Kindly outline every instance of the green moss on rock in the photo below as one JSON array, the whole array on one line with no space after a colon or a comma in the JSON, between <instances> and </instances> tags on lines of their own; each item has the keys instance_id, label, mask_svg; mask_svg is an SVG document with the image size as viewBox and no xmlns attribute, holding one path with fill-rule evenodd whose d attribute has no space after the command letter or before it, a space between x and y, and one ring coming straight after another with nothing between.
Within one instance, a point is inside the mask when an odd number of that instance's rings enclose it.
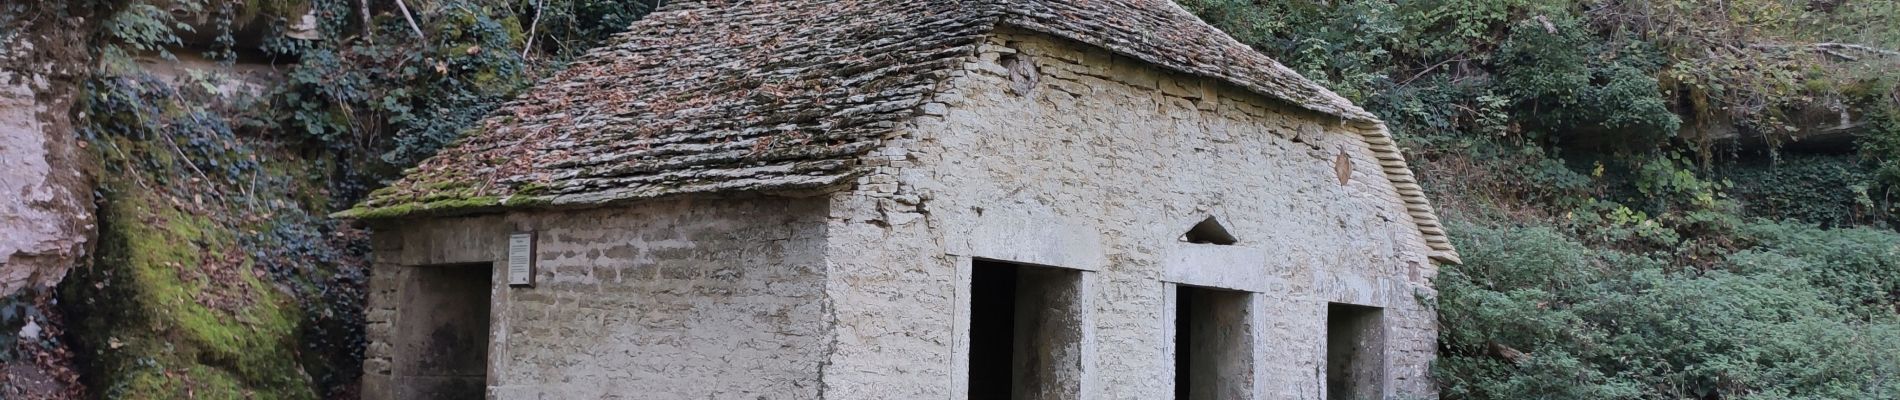
<instances>
[{"instance_id":1,"label":"green moss on rock","mask_svg":"<svg viewBox=\"0 0 1900 400\"><path fill-rule=\"evenodd\" d=\"M79 307L88 311L76 330L93 349L99 376L89 377L107 398L140 399L191 398L315 399L310 379L302 372L294 353L297 324L296 303L252 273L251 261L237 251L231 234L208 218L184 212L180 207L146 193L115 192L102 208L100 262L77 280L94 284L76 287L76 297L87 301Z\"/></svg>"},{"instance_id":2,"label":"green moss on rock","mask_svg":"<svg viewBox=\"0 0 1900 400\"><path fill-rule=\"evenodd\" d=\"M238 399L315 399L317 395L311 377L304 373L297 355L300 306L255 269L253 255L243 250L236 235L240 230L211 216L221 212L210 197L164 194L179 170L139 168L138 160L159 160L145 165L172 165L173 152L146 142L117 137L101 144L101 164L119 170L102 172L99 241L93 266L76 271L67 278L62 297L77 318L73 325L87 368L81 375L101 398L120 399L223 398Z\"/></svg>"}]
</instances>

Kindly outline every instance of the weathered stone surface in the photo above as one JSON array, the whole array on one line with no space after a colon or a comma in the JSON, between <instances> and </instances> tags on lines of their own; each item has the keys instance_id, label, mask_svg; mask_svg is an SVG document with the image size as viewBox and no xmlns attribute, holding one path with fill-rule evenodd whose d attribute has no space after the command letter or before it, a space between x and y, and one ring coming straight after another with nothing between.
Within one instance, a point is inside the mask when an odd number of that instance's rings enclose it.
<instances>
[{"instance_id":1,"label":"weathered stone surface","mask_svg":"<svg viewBox=\"0 0 1900 400\"><path fill-rule=\"evenodd\" d=\"M1418 299L1433 297L1430 251L1403 204L1364 137L1368 129L1338 124L1335 117L1294 108L1236 87L1120 58L1114 75L1084 75L1091 67L1073 60L1112 59L1099 49L1027 31L1004 31L995 36L938 98L948 106L944 116L925 116L875 154L902 154L911 167L879 165L866 181L895 180L893 186L861 185L833 200L827 260L837 318L837 347L825 376L828 398L959 398L960 332L967 330L967 268L957 264L970 257L1083 269L1087 293L1090 361L1084 365L1086 398L1166 398L1171 396L1173 283L1252 290L1254 399L1325 398L1327 305L1336 302L1385 308L1386 393L1431 396L1428 365L1435 352L1434 314ZM1042 84L1025 95L1016 94L1009 70L993 63L1010 51L1038 63ZM1240 241L1233 246L1181 243L1182 232L1213 215ZM1162 86L1212 87L1213 104L1172 94ZM1339 154L1350 156L1353 179L1341 186L1336 171ZM1039 215L1032 224L985 223L1000 214L1010 221ZM1087 98L1075 99L1059 82L1087 88ZM1187 254L1182 247L1227 255ZM1097 253L1102 261L1072 254ZM896 199L925 199L914 205Z\"/></svg>"},{"instance_id":2,"label":"weathered stone surface","mask_svg":"<svg viewBox=\"0 0 1900 400\"><path fill-rule=\"evenodd\" d=\"M406 308L420 268L479 268L494 265L490 334L488 393L496 399L683 399L820 398L824 356L830 349L830 322L823 275L824 203L821 199L756 199L660 201L625 207L569 212L534 212L410 223L380 231L370 286L364 390L365 399L390 399L421 381L407 367L423 354L401 334L429 322L433 308ZM520 229L537 230L539 248L537 284L534 288L509 288L502 267L507 233ZM399 244L383 243L384 237L398 237ZM482 301L476 298L431 300Z\"/></svg>"},{"instance_id":3,"label":"weathered stone surface","mask_svg":"<svg viewBox=\"0 0 1900 400\"><path fill-rule=\"evenodd\" d=\"M8 295L28 286L51 286L65 276L65 272L84 255L94 227L90 186L82 171L82 153L70 114L75 94L71 81L84 59L83 53L72 53L82 35L64 33L79 21L53 18L42 20L0 19L0 64L0 295Z\"/></svg>"}]
</instances>

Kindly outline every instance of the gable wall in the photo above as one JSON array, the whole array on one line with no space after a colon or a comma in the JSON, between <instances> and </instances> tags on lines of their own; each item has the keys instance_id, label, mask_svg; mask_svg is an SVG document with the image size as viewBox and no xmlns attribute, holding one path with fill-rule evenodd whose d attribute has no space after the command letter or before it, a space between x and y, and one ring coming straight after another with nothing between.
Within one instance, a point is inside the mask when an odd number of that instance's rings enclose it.
<instances>
[{"instance_id":1,"label":"gable wall","mask_svg":"<svg viewBox=\"0 0 1900 400\"><path fill-rule=\"evenodd\" d=\"M876 155L877 171L832 201L827 290L836 301L838 344L824 378L830 398L959 398L964 386L960 332L967 330L969 258L978 257L1084 269L1085 334L1082 398L1167 398L1172 387L1172 281L1254 290L1256 398L1324 398L1326 303L1338 302L1385 307L1388 388L1395 394L1430 395L1427 366L1435 351L1434 315L1415 299L1435 295L1427 282L1436 273L1416 228L1357 129L1325 116L1298 111L1219 83L1167 72L1105 51L1022 31L1005 30L992 37L902 137L892 138ZM1242 242L1219 248L1178 242L1180 234L1211 214ZM1025 95L1011 91L1027 75L1013 72L999 60L1018 51L1035 62L1037 74ZM1336 175L1343 153L1351 180L1342 186Z\"/></svg>"},{"instance_id":2,"label":"gable wall","mask_svg":"<svg viewBox=\"0 0 1900 400\"><path fill-rule=\"evenodd\" d=\"M414 391L428 378L402 370L436 355L405 345L399 335L418 337L435 334L425 327L441 308L404 306L424 294L416 293L422 268L463 268L467 263L494 264L487 391L491 399L593 399L818 398L821 366L830 336L822 279L825 201L821 199L750 198L746 199L672 199L590 210L526 211L504 215L404 221L377 229L368 308L368 340L363 387L365 399L419 399ZM538 270L533 288L511 288L506 285L506 237L518 228L538 231Z\"/></svg>"}]
</instances>

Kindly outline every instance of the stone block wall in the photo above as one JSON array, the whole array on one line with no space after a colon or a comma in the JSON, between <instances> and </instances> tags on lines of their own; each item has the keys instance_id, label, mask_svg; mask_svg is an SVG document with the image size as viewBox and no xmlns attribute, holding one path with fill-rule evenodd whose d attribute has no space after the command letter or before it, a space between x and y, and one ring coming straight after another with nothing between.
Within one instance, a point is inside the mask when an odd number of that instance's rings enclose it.
<instances>
[{"instance_id":1,"label":"stone block wall","mask_svg":"<svg viewBox=\"0 0 1900 400\"><path fill-rule=\"evenodd\" d=\"M1172 395L1174 283L1243 289L1253 293L1254 399L1326 399L1326 319L1329 302L1384 308L1386 396L1432 396L1428 367L1435 350L1435 315L1417 299L1436 296L1428 281L1436 274L1418 230L1363 136L1377 128L1300 110L1213 80L1173 73L1107 51L1027 31L1005 29L988 40L901 136L889 139L872 160L875 172L831 202L828 289L836 303L838 344L825 377L829 398L961 398L965 385L963 332L968 330L968 260L976 258L1082 269L1087 328L1083 399L1165 398ZM1181 234L1212 215L1240 241L1232 246L1184 243Z\"/></svg>"},{"instance_id":2,"label":"stone block wall","mask_svg":"<svg viewBox=\"0 0 1900 400\"><path fill-rule=\"evenodd\" d=\"M389 399L416 382L404 368L404 357L416 357L393 336L429 318L414 314L434 311L402 307L407 280L422 276L416 268L453 268L471 265L494 265L487 393L492 399L590 399L821 398L819 379L830 340L821 243L825 236L825 202L819 199L752 198L738 199L665 200L602 209L522 212L505 215L404 221L378 228L372 276L364 392L367 399ZM513 288L506 286L506 235L519 229L538 233L536 287Z\"/></svg>"}]
</instances>

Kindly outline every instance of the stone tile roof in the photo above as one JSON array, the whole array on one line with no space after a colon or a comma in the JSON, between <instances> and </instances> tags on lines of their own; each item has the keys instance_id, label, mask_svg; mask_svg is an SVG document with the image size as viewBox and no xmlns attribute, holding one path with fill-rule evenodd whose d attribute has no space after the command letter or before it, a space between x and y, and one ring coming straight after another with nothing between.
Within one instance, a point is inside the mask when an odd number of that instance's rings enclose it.
<instances>
[{"instance_id":1,"label":"stone tile roof","mask_svg":"<svg viewBox=\"0 0 1900 400\"><path fill-rule=\"evenodd\" d=\"M376 218L483 211L506 207L584 205L694 193L814 191L842 186L863 173L857 160L898 129L996 26L1009 25L1090 44L1177 71L1224 80L1294 106L1361 123L1378 123L1372 115L1210 26L1168 0L707 0L673 2L502 108L461 141L407 172L404 177L339 217ZM1422 204L1423 194L1401 194Z\"/></svg>"}]
</instances>

